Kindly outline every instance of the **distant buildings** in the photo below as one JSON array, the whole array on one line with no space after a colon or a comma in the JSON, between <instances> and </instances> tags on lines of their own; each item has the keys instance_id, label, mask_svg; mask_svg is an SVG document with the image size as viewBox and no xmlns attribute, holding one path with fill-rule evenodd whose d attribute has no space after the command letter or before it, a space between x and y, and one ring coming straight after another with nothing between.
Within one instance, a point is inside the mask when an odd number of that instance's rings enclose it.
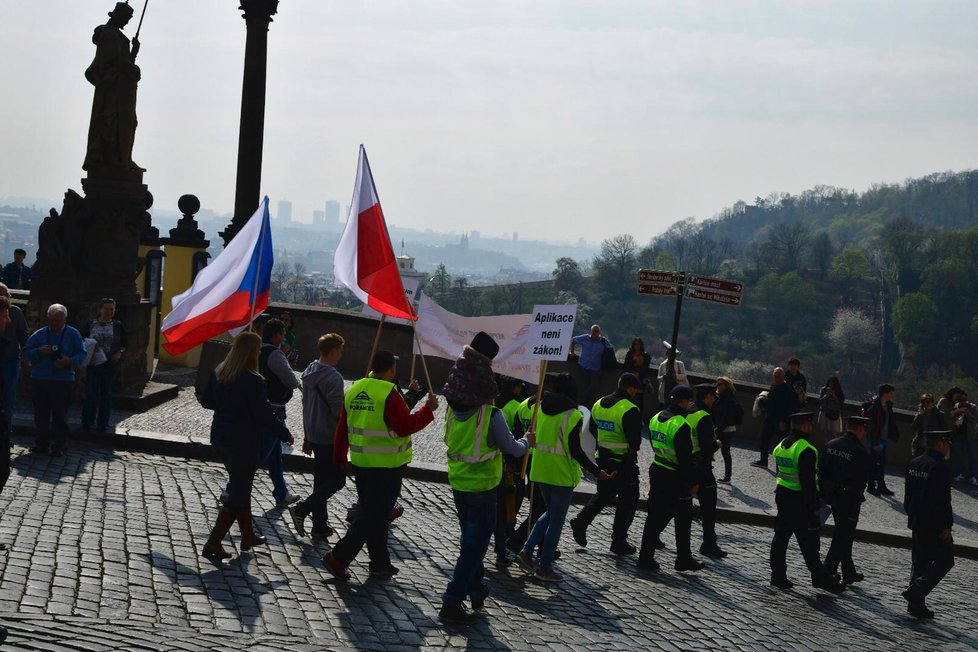
<instances>
[{"instance_id":1,"label":"distant buildings","mask_svg":"<svg viewBox=\"0 0 978 652\"><path fill-rule=\"evenodd\" d=\"M275 216L277 220L288 223L292 221L292 202L288 200L280 200L277 205L278 207L277 215Z\"/></svg>"},{"instance_id":2,"label":"distant buildings","mask_svg":"<svg viewBox=\"0 0 978 652\"><path fill-rule=\"evenodd\" d=\"M313 226L322 226L325 222L325 212L316 210L317 211L313 211Z\"/></svg>"},{"instance_id":3,"label":"distant buildings","mask_svg":"<svg viewBox=\"0 0 978 652\"><path fill-rule=\"evenodd\" d=\"M329 225L335 225L339 223L340 219L340 202L333 200L327 200L325 203L325 223Z\"/></svg>"}]
</instances>

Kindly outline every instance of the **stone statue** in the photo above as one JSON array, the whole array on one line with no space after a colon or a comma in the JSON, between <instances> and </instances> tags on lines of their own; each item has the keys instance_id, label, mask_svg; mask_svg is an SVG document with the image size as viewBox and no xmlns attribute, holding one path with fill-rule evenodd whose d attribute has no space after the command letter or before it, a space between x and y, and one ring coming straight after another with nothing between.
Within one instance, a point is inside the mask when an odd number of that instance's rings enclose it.
<instances>
[{"instance_id":1,"label":"stone statue","mask_svg":"<svg viewBox=\"0 0 978 652\"><path fill-rule=\"evenodd\" d=\"M135 61L140 45L137 37L130 41L121 31L133 17L133 9L127 3L117 2L107 23L95 28L92 39L96 47L95 58L85 72L85 77L95 88L84 169L89 172L119 172L140 173L145 171L132 161L132 151L137 123L136 114L136 91L141 72Z\"/></svg>"}]
</instances>

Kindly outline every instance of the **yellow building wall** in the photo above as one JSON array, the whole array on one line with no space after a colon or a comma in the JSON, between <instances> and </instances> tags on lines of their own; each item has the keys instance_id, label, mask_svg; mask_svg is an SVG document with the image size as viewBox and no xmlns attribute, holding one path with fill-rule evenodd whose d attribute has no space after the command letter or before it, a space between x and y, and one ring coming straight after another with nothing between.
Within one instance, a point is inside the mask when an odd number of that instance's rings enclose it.
<instances>
[{"instance_id":1,"label":"yellow building wall","mask_svg":"<svg viewBox=\"0 0 978 652\"><path fill-rule=\"evenodd\" d=\"M192 286L193 258L195 254L206 249L174 245L166 245L164 249L166 256L164 260L162 303L163 308L162 313L164 318L171 311L171 299ZM183 354L176 356L171 355L161 348L159 354L160 362L187 367L198 367L202 347L198 346ZM157 325L156 331L159 336L161 326Z\"/></svg>"}]
</instances>

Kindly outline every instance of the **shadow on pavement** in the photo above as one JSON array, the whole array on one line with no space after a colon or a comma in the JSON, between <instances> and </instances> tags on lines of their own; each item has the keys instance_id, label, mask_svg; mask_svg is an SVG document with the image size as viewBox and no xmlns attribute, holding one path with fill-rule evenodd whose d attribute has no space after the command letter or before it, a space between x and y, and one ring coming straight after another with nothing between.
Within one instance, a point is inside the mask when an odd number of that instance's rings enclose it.
<instances>
[{"instance_id":1,"label":"shadow on pavement","mask_svg":"<svg viewBox=\"0 0 978 652\"><path fill-rule=\"evenodd\" d=\"M16 472L25 477L29 477L48 484L58 484L63 477L84 475L89 472L89 468L93 462L112 462L120 459L113 451L106 449L85 450L80 452L72 450L72 444L69 439L67 450L63 456L55 457L47 453L41 454L35 454L30 452L25 448L11 450L11 470ZM25 445L30 445L34 442L28 443L17 441ZM17 440L26 440L22 436Z\"/></svg>"},{"instance_id":2,"label":"shadow on pavement","mask_svg":"<svg viewBox=\"0 0 978 652\"><path fill-rule=\"evenodd\" d=\"M183 565L166 555L155 552L136 555L146 559L152 568L158 569L167 576L174 585L181 587L192 587L202 590L210 601L219 605L239 620L246 632L254 633L257 625L262 619L262 606L261 596L268 593L274 593L275 589L289 583L283 580L264 582L249 574L247 567L252 555L232 558L223 564L215 563L214 568L201 573L197 569Z\"/></svg>"}]
</instances>

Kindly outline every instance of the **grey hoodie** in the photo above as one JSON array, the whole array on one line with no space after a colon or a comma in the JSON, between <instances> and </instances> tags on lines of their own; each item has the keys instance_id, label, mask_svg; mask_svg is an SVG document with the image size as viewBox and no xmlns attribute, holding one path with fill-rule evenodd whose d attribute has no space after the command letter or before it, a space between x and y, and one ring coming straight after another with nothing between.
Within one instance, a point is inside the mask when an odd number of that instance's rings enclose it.
<instances>
[{"instance_id":1,"label":"grey hoodie","mask_svg":"<svg viewBox=\"0 0 978 652\"><path fill-rule=\"evenodd\" d=\"M333 445L337 424L344 402L344 383L341 375L334 367L315 361L311 362L301 375L303 412L303 424L305 437L310 443L329 446Z\"/></svg>"}]
</instances>

